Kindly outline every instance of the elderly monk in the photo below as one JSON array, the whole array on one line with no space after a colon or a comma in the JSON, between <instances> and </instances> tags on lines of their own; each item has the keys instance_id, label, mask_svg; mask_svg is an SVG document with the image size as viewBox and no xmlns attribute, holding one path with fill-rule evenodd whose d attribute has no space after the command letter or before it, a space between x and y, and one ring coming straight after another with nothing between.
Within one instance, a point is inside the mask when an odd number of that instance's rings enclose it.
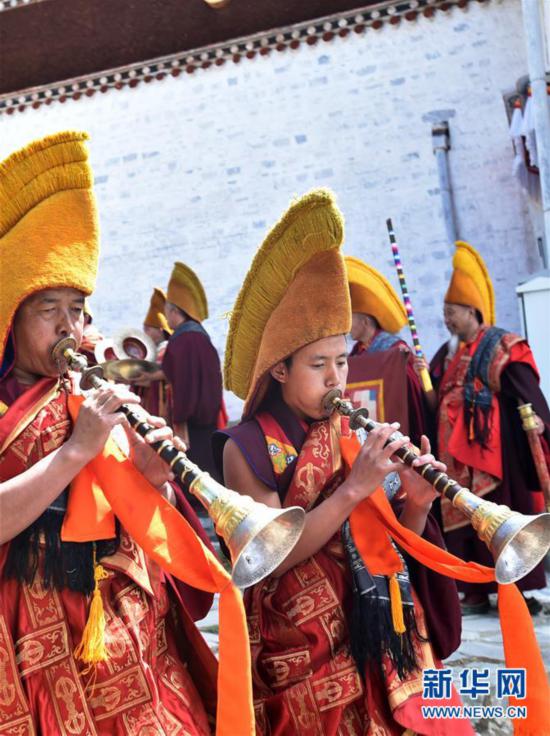
<instances>
[{"instance_id":1,"label":"elderly monk","mask_svg":"<svg viewBox=\"0 0 550 736\"><path fill-rule=\"evenodd\" d=\"M539 430L547 461L550 466L550 410L540 389L538 372L532 352L524 338L495 326L495 301L492 281L480 253L467 243L458 240L453 261L453 272L445 298L444 319L452 338L438 350L430 365L434 391L431 397L432 408L437 418L438 455L449 467L449 475L479 496L527 515L543 511L544 503L526 433L522 429L518 404L531 403L538 417ZM442 499L441 508L445 539L449 550L460 557L484 564L491 564L491 555L468 522L446 499ZM459 583L459 590L465 593L462 605L464 614L487 613L490 608L488 594L497 590L494 584L478 585ZM546 584L543 562L517 583L521 591L544 588ZM532 613L540 612L542 606L534 597L527 601ZM426 364L420 359L418 368Z\"/></svg>"},{"instance_id":2,"label":"elderly monk","mask_svg":"<svg viewBox=\"0 0 550 736\"><path fill-rule=\"evenodd\" d=\"M72 337L78 347L82 337L84 299L94 288L98 256L97 217L85 133L63 132L32 143L0 164L0 246L3 284L0 305L0 639L1 682L0 734L172 734L179 731L196 736L210 735L216 695L216 662L192 621L209 611L214 590L228 587L228 577L209 551L201 526L150 443L165 439L179 443L163 420L145 415L154 427L143 440L125 427L121 404L138 405L138 398L125 387L109 385L80 396L74 378L52 359L52 348L62 338ZM247 725L246 698L239 701ZM182 580L210 592L196 590ZM224 581L214 585L214 574Z\"/></svg>"}]
</instances>

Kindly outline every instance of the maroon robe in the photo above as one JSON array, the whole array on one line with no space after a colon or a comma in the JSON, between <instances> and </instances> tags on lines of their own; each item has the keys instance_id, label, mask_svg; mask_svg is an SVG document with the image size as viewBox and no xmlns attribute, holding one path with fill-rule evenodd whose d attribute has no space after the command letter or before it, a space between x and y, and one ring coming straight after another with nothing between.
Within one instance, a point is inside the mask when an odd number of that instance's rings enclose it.
<instances>
[{"instance_id":1,"label":"maroon robe","mask_svg":"<svg viewBox=\"0 0 550 736\"><path fill-rule=\"evenodd\" d=\"M518 408L518 399L523 403L532 403L535 412L545 424L544 438L550 445L550 410L540 389L537 375L527 363L512 361L506 365L500 376L501 390L496 396L500 412L500 437L503 478L501 483L483 498L488 501L506 505L515 511L528 515L535 513L533 492L540 489L526 434L522 428ZM485 543L480 540L472 526L468 525L448 532L444 536L449 551L462 559L493 567L494 560ZM437 393L445 371L448 352L448 343L444 343L431 361L430 368L434 388ZM544 588L546 584L543 561L526 576L515 584L523 591ZM466 594L496 593L496 583L472 584L458 581L458 589Z\"/></svg>"},{"instance_id":2,"label":"maroon robe","mask_svg":"<svg viewBox=\"0 0 550 736\"><path fill-rule=\"evenodd\" d=\"M357 665L350 656L351 616L352 602L350 573L338 533L315 554L278 578L269 579L246 591L245 600L250 630L257 734L288 734L301 732L310 736L325 734L375 732L396 735L404 731L403 722L417 733L471 733L469 724L461 722L447 730L418 718L419 708L415 700L419 679L414 675L405 681L396 679L390 667L385 668L383 677L369 670L361 686ZM258 419L252 418L238 426L213 436L214 458L222 471L224 445L229 437L236 442L255 474L285 502L288 493L291 498L296 478L320 451L317 470L321 478L326 471L325 445L312 443L312 437L322 423L309 425L300 421L278 397L273 395L260 407ZM449 655L460 643L461 623L455 582L407 561L412 582L426 621L432 647L425 645L437 658ZM284 441L279 435L269 436L269 451L262 425L268 415L284 432ZM428 520L425 537L441 544L441 538L436 525ZM269 454L278 456L282 447L287 453L285 470L278 462L276 471ZM430 655L425 658L416 650L420 666L439 666Z\"/></svg>"},{"instance_id":3,"label":"maroon robe","mask_svg":"<svg viewBox=\"0 0 550 736\"><path fill-rule=\"evenodd\" d=\"M180 580L168 576L177 590L178 596L184 604L189 615L196 621L205 617L212 605L213 595L209 593L194 588ZM185 518L204 544L212 551L214 551L208 536L194 511L185 497L183 491L176 483L171 483L176 495L176 508ZM19 383L11 371L6 377L0 380L0 406L8 407L20 396L24 393L26 387ZM0 421L4 411L0 410Z\"/></svg>"},{"instance_id":4,"label":"maroon robe","mask_svg":"<svg viewBox=\"0 0 550 736\"><path fill-rule=\"evenodd\" d=\"M148 731L171 733L180 728L197 736L211 733L206 712L215 713L216 661L190 618L202 618L211 607L212 595L194 589L162 571L156 563L151 562L123 528L119 530L116 547L100 559L107 573L100 583L101 599L107 612L105 638L109 659L96 664L91 674L74 655L74 648L81 638L90 607L90 596L67 585L47 586L48 547L54 528L43 516L46 536L39 539L36 558L38 566L30 584L17 575L4 574L12 549L21 550L29 543L24 531L0 547L0 651L6 654L3 683L5 697L0 710L1 733L96 733L100 735ZM66 441L72 432L61 390L51 396L30 424L6 410L20 396L24 402L28 387L19 384L13 375L0 381L0 403L4 435L19 425L21 431L0 456L3 481L13 476L20 464L28 467ZM176 490L179 509L206 545L210 544L191 508ZM73 544L64 562L83 563L88 544ZM62 513L59 502L65 491L46 511ZM39 405L29 402L27 409ZM104 542L97 540L98 551Z\"/></svg>"},{"instance_id":5,"label":"maroon robe","mask_svg":"<svg viewBox=\"0 0 550 736\"><path fill-rule=\"evenodd\" d=\"M222 402L222 380L220 362L217 352L204 328L196 322L188 321L181 325L170 338L162 363L162 368L170 385L172 423L177 424L187 423L189 437L189 458L203 470L213 474L214 468L211 451L211 436L217 428L217 422Z\"/></svg>"},{"instance_id":6,"label":"maroon robe","mask_svg":"<svg viewBox=\"0 0 550 736\"><path fill-rule=\"evenodd\" d=\"M406 367L406 383L408 418L408 433L415 445L420 446L420 439L423 434L431 436L429 425L429 413L420 380L414 368L414 354L403 340L397 339L388 350L401 350L407 353L408 359ZM362 342L356 342L350 353L349 358L369 352L370 346L365 347ZM393 421L393 417L388 417L387 421ZM374 338L382 334L380 330Z\"/></svg>"}]
</instances>

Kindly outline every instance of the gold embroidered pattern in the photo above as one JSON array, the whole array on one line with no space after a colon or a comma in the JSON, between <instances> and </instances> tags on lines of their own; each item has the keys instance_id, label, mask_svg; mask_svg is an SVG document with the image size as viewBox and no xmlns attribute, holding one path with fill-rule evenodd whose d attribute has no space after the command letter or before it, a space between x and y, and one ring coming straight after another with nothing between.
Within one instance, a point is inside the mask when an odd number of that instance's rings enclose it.
<instances>
[{"instance_id":1,"label":"gold embroidered pattern","mask_svg":"<svg viewBox=\"0 0 550 736\"><path fill-rule=\"evenodd\" d=\"M22 637L16 643L16 656L21 678L25 677L38 669L52 665L71 654L68 643L66 627L64 622L60 622Z\"/></svg>"},{"instance_id":2,"label":"gold embroidered pattern","mask_svg":"<svg viewBox=\"0 0 550 736\"><path fill-rule=\"evenodd\" d=\"M34 733L27 726L31 723L28 705L19 680L12 642L3 616L0 616L0 734L17 733L17 728L21 734Z\"/></svg>"},{"instance_id":3,"label":"gold embroidered pattern","mask_svg":"<svg viewBox=\"0 0 550 736\"><path fill-rule=\"evenodd\" d=\"M321 712L344 705L353 701L360 697L363 691L359 673L353 664L347 669L317 681L313 684L313 688L318 705Z\"/></svg>"},{"instance_id":4,"label":"gold embroidered pattern","mask_svg":"<svg viewBox=\"0 0 550 736\"><path fill-rule=\"evenodd\" d=\"M59 733L63 736L97 736L85 697L76 670L72 657L45 669L44 674L50 693L50 698L55 712Z\"/></svg>"},{"instance_id":5,"label":"gold embroidered pattern","mask_svg":"<svg viewBox=\"0 0 550 736\"><path fill-rule=\"evenodd\" d=\"M310 654L308 649L304 649L280 655L265 657L263 661L264 666L270 677L270 686L274 688L287 686L293 682L299 681L312 674Z\"/></svg>"},{"instance_id":6,"label":"gold embroidered pattern","mask_svg":"<svg viewBox=\"0 0 550 736\"><path fill-rule=\"evenodd\" d=\"M37 630L41 628L63 620L63 611L58 592L54 590L48 590L43 587L37 575L32 585L23 585L22 588L28 612L34 627Z\"/></svg>"},{"instance_id":7,"label":"gold embroidered pattern","mask_svg":"<svg viewBox=\"0 0 550 736\"><path fill-rule=\"evenodd\" d=\"M150 694L143 671L138 665L113 678L96 683L89 701L94 713L95 719L99 721L124 711L151 700Z\"/></svg>"},{"instance_id":8,"label":"gold embroidered pattern","mask_svg":"<svg viewBox=\"0 0 550 736\"><path fill-rule=\"evenodd\" d=\"M303 682L295 685L285 693L285 699L288 703L289 710L294 724L295 732L299 733L303 730L314 733L322 733L322 726L316 701L309 680Z\"/></svg>"},{"instance_id":9,"label":"gold embroidered pattern","mask_svg":"<svg viewBox=\"0 0 550 736\"><path fill-rule=\"evenodd\" d=\"M312 618L315 618L324 612L339 605L339 601L327 580L323 580L318 583L289 598L283 608L286 614L297 627Z\"/></svg>"}]
</instances>

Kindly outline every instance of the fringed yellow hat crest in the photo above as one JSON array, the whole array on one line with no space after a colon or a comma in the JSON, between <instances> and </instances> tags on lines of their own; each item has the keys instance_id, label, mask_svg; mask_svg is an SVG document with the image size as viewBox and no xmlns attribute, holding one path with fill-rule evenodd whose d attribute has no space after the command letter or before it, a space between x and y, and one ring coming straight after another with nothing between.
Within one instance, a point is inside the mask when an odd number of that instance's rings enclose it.
<instances>
[{"instance_id":1,"label":"fringed yellow hat crest","mask_svg":"<svg viewBox=\"0 0 550 736\"><path fill-rule=\"evenodd\" d=\"M162 289L155 287L152 294L148 311L143 324L150 327L161 329L172 334L172 331L169 327L165 314L166 295Z\"/></svg>"},{"instance_id":2,"label":"fringed yellow hat crest","mask_svg":"<svg viewBox=\"0 0 550 736\"><path fill-rule=\"evenodd\" d=\"M88 161L87 134L80 132L63 132L39 140L16 152L0 163L0 270L2 283L0 291L0 357L3 356L7 338L17 308L31 294L46 288L73 287L88 295L94 290L98 256L98 226L95 199L92 191L93 177Z\"/></svg>"},{"instance_id":3,"label":"fringed yellow hat crest","mask_svg":"<svg viewBox=\"0 0 550 736\"><path fill-rule=\"evenodd\" d=\"M320 189L305 195L293 204L269 233L257 252L237 299L232 313L226 350L224 371L226 387L245 400L244 415L250 414L261 399L269 383L269 369L300 348L321 338L349 332L351 324L351 309L344 261L339 249L343 240L343 220L331 192Z\"/></svg>"},{"instance_id":4,"label":"fringed yellow hat crest","mask_svg":"<svg viewBox=\"0 0 550 736\"><path fill-rule=\"evenodd\" d=\"M168 286L166 298L168 302L176 305L194 320L201 322L208 318L208 309L206 296L202 285L199 279L192 269L180 262L175 262Z\"/></svg>"},{"instance_id":5,"label":"fringed yellow hat crest","mask_svg":"<svg viewBox=\"0 0 550 736\"><path fill-rule=\"evenodd\" d=\"M446 302L466 305L477 308L482 315L484 324L495 325L495 300L492 282L484 261L478 251L468 243L461 241L455 241L456 249L453 259L453 274L445 298Z\"/></svg>"},{"instance_id":6,"label":"fringed yellow hat crest","mask_svg":"<svg viewBox=\"0 0 550 736\"><path fill-rule=\"evenodd\" d=\"M352 311L370 315L376 319L382 329L391 333L397 333L407 324L407 315L403 305L390 283L378 270L359 259L351 256L346 256L345 260L348 277L352 307Z\"/></svg>"}]
</instances>

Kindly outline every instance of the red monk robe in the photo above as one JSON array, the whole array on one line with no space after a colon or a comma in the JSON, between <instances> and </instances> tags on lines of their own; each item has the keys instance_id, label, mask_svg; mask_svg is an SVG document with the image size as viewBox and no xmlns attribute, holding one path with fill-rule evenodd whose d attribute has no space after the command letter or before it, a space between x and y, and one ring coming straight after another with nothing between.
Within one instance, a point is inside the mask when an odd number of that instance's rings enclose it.
<instances>
[{"instance_id":1,"label":"red monk robe","mask_svg":"<svg viewBox=\"0 0 550 736\"><path fill-rule=\"evenodd\" d=\"M423 434L431 435L428 424L428 413L420 380L414 369L414 356L408 345L397 336L379 329L368 346L359 341L355 343L350 353L348 360L350 367L355 356L388 350L402 350L408 354L408 359L406 367L406 378L408 425L407 432L415 445L420 446L420 439ZM385 421L392 421L394 417L387 417Z\"/></svg>"},{"instance_id":2,"label":"red monk robe","mask_svg":"<svg viewBox=\"0 0 550 736\"><path fill-rule=\"evenodd\" d=\"M474 733L468 721L429 721L422 718L422 669L435 667L458 646L460 639L460 616L455 583L407 560L413 585L414 612L419 636L412 636L419 669L401 679L387 657L384 662L386 676L383 682L372 672L362 679L350 649L350 620L352 604L351 578L340 534L336 534L319 552L279 577L270 577L245 592L245 598L252 652L255 707L258 735L275 736L361 736L370 735L399 736L407 729L415 733L443 736ZM229 436L236 442L249 465L259 479L279 494L283 506L299 505L308 510L332 492L344 478L338 441L339 432L349 432L346 421L337 417L308 425L298 420L279 398L264 401L262 410L251 419L213 438L214 457L221 473L223 466L223 447ZM424 536L442 544L437 525L429 518ZM450 703L460 704L454 691Z\"/></svg>"},{"instance_id":3,"label":"red monk robe","mask_svg":"<svg viewBox=\"0 0 550 736\"><path fill-rule=\"evenodd\" d=\"M89 597L77 589L92 566L91 544L70 544L48 560L47 549L59 544L59 530L65 501L62 494L31 527L0 548L0 650L1 678L0 701L0 734L88 734L101 735L153 733L157 735L182 733L203 736L211 733L209 719L215 708L216 661L191 620L203 617L211 606L212 595L195 590L164 573L120 527L117 540L97 541L97 552L108 577L99 583L106 614L105 639L109 657L87 675L73 653L82 636L89 610ZM46 379L27 391L12 376L0 381L0 482L17 475L64 443L71 433L66 394L53 380ZM75 586L44 586L45 575L56 581L55 561L63 554L65 560L80 563L64 571ZM23 569L22 558L31 551L30 546L36 551L37 571L30 585L11 573ZM197 518L177 488L178 507L205 544L209 544Z\"/></svg>"},{"instance_id":4,"label":"red monk robe","mask_svg":"<svg viewBox=\"0 0 550 736\"><path fill-rule=\"evenodd\" d=\"M511 333L504 333L487 357L480 364L473 387L478 390L486 383L493 392L488 417L488 435L485 449L476 438L474 421L479 422L474 415L467 422L464 410L464 389L469 365L483 338L491 328L482 326L473 341L461 346L454 356L449 356L447 343L438 350L430 365L432 380L438 396L438 458L448 465L448 475L490 502L506 505L524 515L543 511L543 501L528 443L517 409L518 403L532 402L534 410L546 425L542 440L547 450L550 445L550 411L538 384L538 374L532 354L526 342L520 337ZM464 516L443 498L441 508L445 538L449 551L459 557L489 566L493 565L492 556ZM543 562L516 584L522 591L546 587ZM475 584L458 582L459 590L473 594L497 592L495 583Z\"/></svg>"}]
</instances>

